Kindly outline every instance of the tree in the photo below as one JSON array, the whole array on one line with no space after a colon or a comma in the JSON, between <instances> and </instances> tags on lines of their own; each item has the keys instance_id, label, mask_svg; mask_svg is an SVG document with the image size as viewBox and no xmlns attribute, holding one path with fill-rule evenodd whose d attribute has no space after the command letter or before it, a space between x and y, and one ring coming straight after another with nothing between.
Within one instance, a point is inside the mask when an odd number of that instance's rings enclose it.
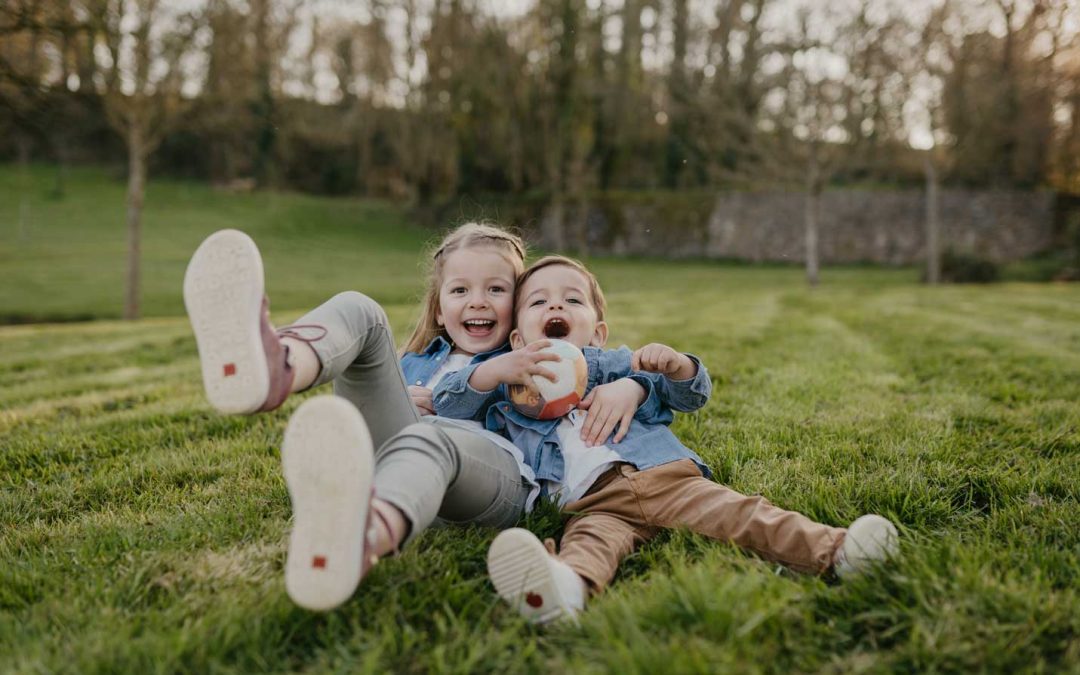
<instances>
[{"instance_id":1,"label":"tree","mask_svg":"<svg viewBox=\"0 0 1080 675\"><path fill-rule=\"evenodd\" d=\"M190 49L199 18L195 14L169 12L160 0L110 0L107 8L107 44L112 56L108 81L111 85L105 96L105 109L110 123L124 141L128 156L127 217L128 248L124 311L124 319L137 319L140 312L140 268L142 220L148 159L188 106L181 92L185 79L182 64L183 57Z\"/></svg>"}]
</instances>

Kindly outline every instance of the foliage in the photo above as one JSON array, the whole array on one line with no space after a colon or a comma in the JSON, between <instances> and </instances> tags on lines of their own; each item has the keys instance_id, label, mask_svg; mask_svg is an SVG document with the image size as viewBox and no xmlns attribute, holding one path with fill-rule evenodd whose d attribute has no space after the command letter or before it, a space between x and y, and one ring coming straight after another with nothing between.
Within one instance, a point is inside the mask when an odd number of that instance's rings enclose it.
<instances>
[{"instance_id":1,"label":"foliage","mask_svg":"<svg viewBox=\"0 0 1080 675\"><path fill-rule=\"evenodd\" d=\"M961 253L948 248L942 255L941 262L941 281L948 283L990 283L998 281L1001 275L998 265L994 262L970 253Z\"/></svg>"},{"instance_id":2,"label":"foliage","mask_svg":"<svg viewBox=\"0 0 1080 675\"><path fill-rule=\"evenodd\" d=\"M301 396L271 415L223 418L204 401L191 331L183 316L139 321L0 328L0 668L13 673L200 672L1078 672L1080 663L1080 393L1080 288L1072 285L919 286L910 271L826 268L812 292L793 268L598 260L592 262L608 294L614 345L664 341L702 357L716 383L713 399L701 413L678 418L673 430L711 464L720 482L838 526L867 511L885 514L901 525L904 554L895 565L848 583L792 575L729 546L677 532L660 536L626 561L612 589L592 602L579 625L534 629L498 602L484 572L484 555L494 533L483 529L430 530L399 557L380 562L353 599L331 614L309 614L288 602L281 578L290 508L277 453L285 422ZM413 315L419 233L383 204L353 201L334 203L288 195L220 195L176 183L149 188L170 213L147 220L157 239L147 253L161 279L157 313L176 314L182 264L206 231L241 224L262 244L278 323L343 287L370 291L385 302L399 338ZM90 216L110 201L56 202L29 232L30 244L16 249L11 230L2 232L4 306L43 307L59 312L107 307L98 294L116 283L109 263L123 246L102 234L110 226ZM543 510L525 523L543 536L557 534L559 522ZM97 192L121 191L76 174Z\"/></svg>"},{"instance_id":3,"label":"foliage","mask_svg":"<svg viewBox=\"0 0 1080 675\"><path fill-rule=\"evenodd\" d=\"M894 2L805 3L796 9L779 0L623 0L531 0L506 10L504 3L252 0L217 0L187 4L110 0L11 1L0 8L0 158L54 158L64 165L79 155L110 160L115 140L78 129L103 126L105 109L121 133L144 127L153 140L168 130L158 168L225 184L241 179L314 192L410 197L424 204L465 193L542 191L572 201L584 190L726 187L748 181L800 186L809 174L842 183L863 181L918 182L921 172L915 146L934 145L943 157L943 179L952 184L1073 188L1080 180L1080 124L1076 124L1076 65L1069 55L1077 28L1066 19L1069 3L934 1L917 14ZM170 117L177 127L149 120Z\"/></svg>"}]
</instances>

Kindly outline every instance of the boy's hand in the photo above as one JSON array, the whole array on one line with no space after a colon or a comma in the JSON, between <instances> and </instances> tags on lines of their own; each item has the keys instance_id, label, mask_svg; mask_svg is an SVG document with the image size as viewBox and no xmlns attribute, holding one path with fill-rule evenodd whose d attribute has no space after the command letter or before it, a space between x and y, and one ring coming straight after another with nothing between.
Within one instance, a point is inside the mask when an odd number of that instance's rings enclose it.
<instances>
[{"instance_id":1,"label":"boy's hand","mask_svg":"<svg viewBox=\"0 0 1080 675\"><path fill-rule=\"evenodd\" d=\"M408 385L408 392L413 403L417 408L422 416L435 414L432 397L432 390L428 388L416 385Z\"/></svg>"},{"instance_id":2,"label":"boy's hand","mask_svg":"<svg viewBox=\"0 0 1080 675\"><path fill-rule=\"evenodd\" d=\"M635 351L632 356L631 368L634 370L660 373L673 380L684 380L693 378L697 373L697 367L692 359L666 345L658 343L651 343Z\"/></svg>"},{"instance_id":3,"label":"boy's hand","mask_svg":"<svg viewBox=\"0 0 1080 675\"><path fill-rule=\"evenodd\" d=\"M469 380L469 385L479 391L490 391L500 384L522 384L533 388L532 376L537 375L554 382L556 378L555 373L539 364L545 361L560 361L560 357L552 352L539 351L551 345L549 340L539 340L523 348L487 360L474 370Z\"/></svg>"},{"instance_id":4,"label":"boy's hand","mask_svg":"<svg viewBox=\"0 0 1080 675\"><path fill-rule=\"evenodd\" d=\"M617 424L619 429L613 440L614 444L620 442L628 432L631 421L638 407L646 396L646 391L641 385L631 379L623 378L613 382L594 387L586 397L578 404L578 408L589 411L582 429L580 437L588 447L602 444L612 432Z\"/></svg>"}]
</instances>

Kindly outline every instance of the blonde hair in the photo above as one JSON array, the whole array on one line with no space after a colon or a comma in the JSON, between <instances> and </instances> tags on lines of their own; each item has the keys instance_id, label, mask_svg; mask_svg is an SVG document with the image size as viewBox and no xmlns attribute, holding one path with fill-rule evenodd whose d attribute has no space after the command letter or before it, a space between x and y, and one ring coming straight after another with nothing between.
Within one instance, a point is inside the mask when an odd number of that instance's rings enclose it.
<instances>
[{"instance_id":1,"label":"blonde hair","mask_svg":"<svg viewBox=\"0 0 1080 675\"><path fill-rule=\"evenodd\" d=\"M402 352L421 352L435 338L441 336L449 341L449 336L443 326L438 325L437 318L439 311L439 294L446 257L454 251L471 248L491 248L500 253L513 267L515 277L523 273L527 247L519 236L494 224L471 222L459 226L446 234L432 252L427 285L422 302L421 313L415 327Z\"/></svg>"},{"instance_id":2,"label":"blonde hair","mask_svg":"<svg viewBox=\"0 0 1080 675\"><path fill-rule=\"evenodd\" d=\"M597 321L604 321L606 310L606 300L599 283L594 274L586 268L584 264L574 259L559 255L548 255L534 262L517 279L515 291L515 314L520 304L522 290L526 281L538 271L545 268L560 265L569 267L581 273L588 280L590 300L597 315Z\"/></svg>"}]
</instances>

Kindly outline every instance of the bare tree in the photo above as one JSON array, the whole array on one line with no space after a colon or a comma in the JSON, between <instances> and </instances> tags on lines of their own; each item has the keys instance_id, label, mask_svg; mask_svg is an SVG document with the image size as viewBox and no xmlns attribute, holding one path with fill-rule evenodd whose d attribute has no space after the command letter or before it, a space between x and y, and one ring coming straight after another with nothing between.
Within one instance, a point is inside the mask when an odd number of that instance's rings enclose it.
<instances>
[{"instance_id":1,"label":"bare tree","mask_svg":"<svg viewBox=\"0 0 1080 675\"><path fill-rule=\"evenodd\" d=\"M115 33L107 38L113 57L109 80L112 85L105 95L106 112L110 123L123 139L128 153L127 224L128 240L127 272L125 290L124 319L136 319L140 313L141 232L148 159L187 107L180 91L185 80L181 62L189 49L198 22L195 15L169 13L160 0L116 0L109 5L108 25Z\"/></svg>"}]
</instances>

